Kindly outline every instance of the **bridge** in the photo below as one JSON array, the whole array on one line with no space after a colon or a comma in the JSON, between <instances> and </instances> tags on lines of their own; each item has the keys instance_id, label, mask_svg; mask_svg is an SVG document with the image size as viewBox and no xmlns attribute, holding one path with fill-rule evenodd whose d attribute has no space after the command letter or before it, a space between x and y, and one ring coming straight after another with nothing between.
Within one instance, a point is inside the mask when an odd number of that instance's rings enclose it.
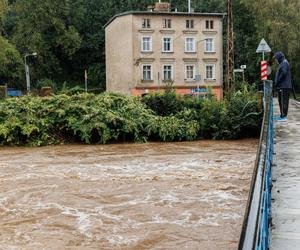
<instances>
[{"instance_id":1,"label":"bridge","mask_svg":"<svg viewBox=\"0 0 300 250\"><path fill-rule=\"evenodd\" d=\"M272 93L272 82L267 80L264 84L264 115L261 135L259 147L246 210L238 250L299 250L300 248L300 134L298 133L300 125L300 103L293 100L290 101L290 108L287 122L274 121L273 118L279 115L279 110L277 100L273 100Z\"/></svg>"},{"instance_id":2,"label":"bridge","mask_svg":"<svg viewBox=\"0 0 300 250\"><path fill-rule=\"evenodd\" d=\"M272 203L272 219L271 242L270 250L279 250L284 249L293 250L300 249L300 135L299 131L300 127L300 103L292 100L290 104L290 109L287 123L283 122L274 122L275 132L275 144L274 148L275 154L273 159L274 163L272 176L273 180L272 198L275 200ZM274 108L279 106L274 103ZM279 113L277 108L274 113Z\"/></svg>"}]
</instances>

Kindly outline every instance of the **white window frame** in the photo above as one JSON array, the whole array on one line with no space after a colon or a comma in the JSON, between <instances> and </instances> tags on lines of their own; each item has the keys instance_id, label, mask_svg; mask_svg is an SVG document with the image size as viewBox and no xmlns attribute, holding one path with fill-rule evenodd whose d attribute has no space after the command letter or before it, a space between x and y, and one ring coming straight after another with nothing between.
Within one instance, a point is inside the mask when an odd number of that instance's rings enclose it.
<instances>
[{"instance_id":1,"label":"white window frame","mask_svg":"<svg viewBox=\"0 0 300 250\"><path fill-rule=\"evenodd\" d=\"M186 19L186 29L194 29L195 23L194 19Z\"/></svg>"},{"instance_id":2,"label":"white window frame","mask_svg":"<svg viewBox=\"0 0 300 250\"><path fill-rule=\"evenodd\" d=\"M214 64L206 64L205 67L205 79L208 80L216 80L216 65ZM212 67L212 78L209 78L208 75L208 67Z\"/></svg>"},{"instance_id":3,"label":"white window frame","mask_svg":"<svg viewBox=\"0 0 300 250\"><path fill-rule=\"evenodd\" d=\"M196 38L194 37L186 37L185 40L185 52L188 53L195 53L197 51L196 46ZM193 39L192 48L194 50L188 50L188 39Z\"/></svg>"},{"instance_id":4,"label":"white window frame","mask_svg":"<svg viewBox=\"0 0 300 250\"><path fill-rule=\"evenodd\" d=\"M171 64L165 64L163 65L162 66L162 72L163 80L166 81L171 81L175 78L173 78L173 74L174 70L173 69L173 65ZM171 79L165 79L165 67L171 67Z\"/></svg>"},{"instance_id":5,"label":"white window frame","mask_svg":"<svg viewBox=\"0 0 300 250\"><path fill-rule=\"evenodd\" d=\"M143 18L142 21L142 27L143 29L147 29L151 28L151 19L147 18Z\"/></svg>"},{"instance_id":6,"label":"white window frame","mask_svg":"<svg viewBox=\"0 0 300 250\"><path fill-rule=\"evenodd\" d=\"M151 64L142 64L141 69L141 71L142 77L141 77L143 81L152 81L153 79L153 65ZM144 67L147 67L145 66L150 66L150 79L144 79Z\"/></svg>"},{"instance_id":7,"label":"white window frame","mask_svg":"<svg viewBox=\"0 0 300 250\"><path fill-rule=\"evenodd\" d=\"M196 65L194 64L186 64L185 67L185 80L188 81L195 81L196 71ZM188 78L188 67L189 67L192 66L193 68L193 78Z\"/></svg>"},{"instance_id":8,"label":"white window frame","mask_svg":"<svg viewBox=\"0 0 300 250\"><path fill-rule=\"evenodd\" d=\"M144 52L152 52L152 37L150 36L142 36L141 39L141 51ZM150 38L149 43L150 43L149 46L149 50L145 50L144 47L144 38Z\"/></svg>"},{"instance_id":9,"label":"white window frame","mask_svg":"<svg viewBox=\"0 0 300 250\"><path fill-rule=\"evenodd\" d=\"M172 53L173 51L173 37L169 36L163 36L162 39L162 52L165 53ZM165 50L165 45L164 47L165 42L164 39L170 39L170 50Z\"/></svg>"},{"instance_id":10,"label":"white window frame","mask_svg":"<svg viewBox=\"0 0 300 250\"><path fill-rule=\"evenodd\" d=\"M215 39L211 37L207 38L206 37L204 45L205 47L204 49L205 53L215 53ZM211 50L207 50L208 48L208 43L211 42Z\"/></svg>"},{"instance_id":11,"label":"white window frame","mask_svg":"<svg viewBox=\"0 0 300 250\"><path fill-rule=\"evenodd\" d=\"M171 29L172 27L172 19L164 18L163 21L163 28L166 29Z\"/></svg>"},{"instance_id":12,"label":"white window frame","mask_svg":"<svg viewBox=\"0 0 300 250\"><path fill-rule=\"evenodd\" d=\"M213 22L215 21L211 19L207 19L205 22L205 28L208 29L214 29L215 22Z\"/></svg>"}]
</instances>

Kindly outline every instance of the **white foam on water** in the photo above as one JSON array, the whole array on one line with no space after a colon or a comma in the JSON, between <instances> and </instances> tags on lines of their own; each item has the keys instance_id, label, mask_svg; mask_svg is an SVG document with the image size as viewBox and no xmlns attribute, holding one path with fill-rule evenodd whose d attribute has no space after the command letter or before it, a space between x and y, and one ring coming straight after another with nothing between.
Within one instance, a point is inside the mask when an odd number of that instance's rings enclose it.
<instances>
[{"instance_id":1,"label":"white foam on water","mask_svg":"<svg viewBox=\"0 0 300 250\"><path fill-rule=\"evenodd\" d=\"M166 220L168 219L163 218L158 214L152 217L152 221L146 223L149 224L173 224L182 226L187 225L185 226L190 226L190 219L192 215L190 212L186 211L185 211L178 217L182 217L182 219L170 220Z\"/></svg>"},{"instance_id":2,"label":"white foam on water","mask_svg":"<svg viewBox=\"0 0 300 250\"><path fill-rule=\"evenodd\" d=\"M220 216L221 217L224 219L232 220L236 221L240 221L242 217L242 216L236 213L221 213Z\"/></svg>"},{"instance_id":3,"label":"white foam on water","mask_svg":"<svg viewBox=\"0 0 300 250\"><path fill-rule=\"evenodd\" d=\"M115 221L121 221L123 217L124 216L120 216L109 214L111 213L104 212L102 207L96 207L94 210L96 213L102 216L112 220Z\"/></svg>"},{"instance_id":4,"label":"white foam on water","mask_svg":"<svg viewBox=\"0 0 300 250\"><path fill-rule=\"evenodd\" d=\"M76 218L77 227L80 233L88 237L92 236L88 233L92 226L92 222L90 219L91 214L84 212L74 208L72 208L55 203L50 203L44 204L40 202L35 205L35 209L39 210L43 209L56 208L62 211L61 214L66 215L68 215Z\"/></svg>"},{"instance_id":5,"label":"white foam on water","mask_svg":"<svg viewBox=\"0 0 300 250\"><path fill-rule=\"evenodd\" d=\"M133 244L139 241L139 239L138 237L134 237L130 238L120 235L115 234L113 235L107 236L106 238L110 244L115 246L126 245L128 246Z\"/></svg>"},{"instance_id":6,"label":"white foam on water","mask_svg":"<svg viewBox=\"0 0 300 250\"><path fill-rule=\"evenodd\" d=\"M171 193L167 193L169 194L165 194L160 197L162 201L177 202L181 201L173 194Z\"/></svg>"},{"instance_id":7,"label":"white foam on water","mask_svg":"<svg viewBox=\"0 0 300 250\"><path fill-rule=\"evenodd\" d=\"M219 226L218 219L218 214L216 213L206 213L205 216L194 223L196 226L208 225L211 226Z\"/></svg>"},{"instance_id":8,"label":"white foam on water","mask_svg":"<svg viewBox=\"0 0 300 250\"><path fill-rule=\"evenodd\" d=\"M210 202L223 201L238 201L242 200L238 197L232 194L227 191L219 190L212 190L214 191L210 191L203 194L201 198L201 201L205 201L210 203Z\"/></svg>"},{"instance_id":9,"label":"white foam on water","mask_svg":"<svg viewBox=\"0 0 300 250\"><path fill-rule=\"evenodd\" d=\"M63 210L62 214L69 215L76 217L77 225L78 228L80 233L87 236L87 237L91 237L91 236L88 232L91 227L92 227L92 223L90 219L90 215L76 209L62 206Z\"/></svg>"},{"instance_id":10,"label":"white foam on water","mask_svg":"<svg viewBox=\"0 0 300 250\"><path fill-rule=\"evenodd\" d=\"M5 208L6 208L8 201L8 197L1 197L0 200L0 207L4 209Z\"/></svg>"}]
</instances>

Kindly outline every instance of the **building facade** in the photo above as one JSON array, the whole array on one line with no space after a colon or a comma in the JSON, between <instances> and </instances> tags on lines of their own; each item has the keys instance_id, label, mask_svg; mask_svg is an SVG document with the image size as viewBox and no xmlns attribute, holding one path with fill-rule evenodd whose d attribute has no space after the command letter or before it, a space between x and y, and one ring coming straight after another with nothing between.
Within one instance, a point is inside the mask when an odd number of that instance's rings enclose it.
<instances>
[{"instance_id":1,"label":"building facade","mask_svg":"<svg viewBox=\"0 0 300 250\"><path fill-rule=\"evenodd\" d=\"M171 86L180 94L206 94L209 87L219 100L223 95L223 39L222 22L225 14L215 13L196 13L174 12L146 11L136 11L123 13L115 16L105 25L106 45L106 83L107 91L117 92L129 95L140 96L156 91L162 91Z\"/></svg>"}]
</instances>

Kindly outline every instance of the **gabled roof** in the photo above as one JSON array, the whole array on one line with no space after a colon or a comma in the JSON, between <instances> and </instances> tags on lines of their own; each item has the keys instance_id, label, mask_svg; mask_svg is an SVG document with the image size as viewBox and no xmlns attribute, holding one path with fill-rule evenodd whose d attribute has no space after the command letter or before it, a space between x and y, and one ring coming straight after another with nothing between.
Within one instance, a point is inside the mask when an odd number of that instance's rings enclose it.
<instances>
[{"instance_id":1,"label":"gabled roof","mask_svg":"<svg viewBox=\"0 0 300 250\"><path fill-rule=\"evenodd\" d=\"M222 18L227 15L225 14L227 13L202 13L196 12L192 13L186 12L164 12L146 11L127 11L129 12L124 12L116 15L111 18L103 27L105 28L117 18L122 16L131 15L150 15L156 16L154 15L175 16L194 16L213 17L217 17Z\"/></svg>"}]
</instances>

